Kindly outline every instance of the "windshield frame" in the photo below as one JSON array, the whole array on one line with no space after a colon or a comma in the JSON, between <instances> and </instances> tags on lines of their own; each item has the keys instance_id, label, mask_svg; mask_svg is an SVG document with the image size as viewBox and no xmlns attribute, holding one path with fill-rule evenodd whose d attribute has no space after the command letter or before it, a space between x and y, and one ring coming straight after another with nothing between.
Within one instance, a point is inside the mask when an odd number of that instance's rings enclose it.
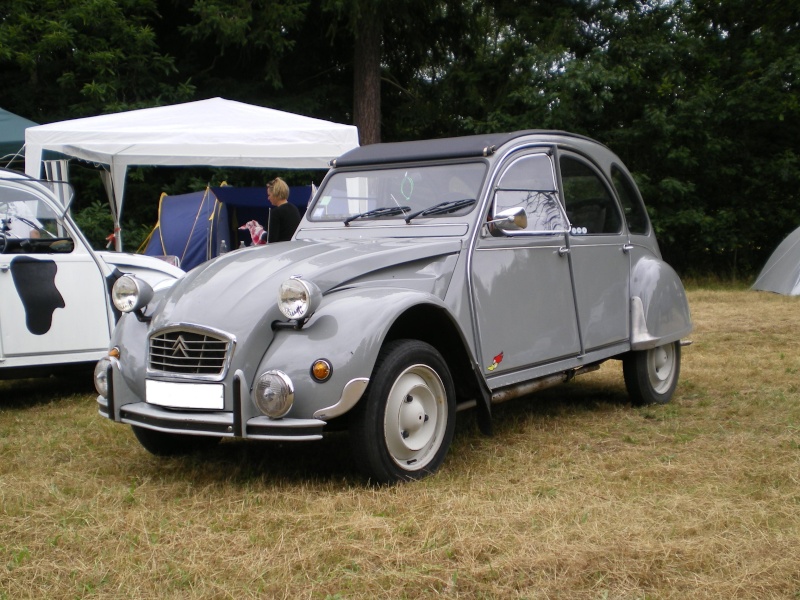
<instances>
[{"instance_id":1,"label":"windshield frame","mask_svg":"<svg viewBox=\"0 0 800 600\"><path fill-rule=\"evenodd\" d=\"M472 214L479 205L490 169L489 162L481 157L449 161L424 162L369 165L336 169L330 172L321 185L307 211L304 219L309 223L319 226L341 225L347 220L347 226L385 226L388 221L399 220L404 226L419 223L430 223L429 219L448 219L461 221ZM442 202L447 194L461 198L471 197L474 202L455 211L433 212L406 222L404 217L412 211L381 212L353 219L352 217L384 208L409 206L415 212L433 207ZM337 212L324 214L333 203L338 201Z\"/></svg>"}]
</instances>

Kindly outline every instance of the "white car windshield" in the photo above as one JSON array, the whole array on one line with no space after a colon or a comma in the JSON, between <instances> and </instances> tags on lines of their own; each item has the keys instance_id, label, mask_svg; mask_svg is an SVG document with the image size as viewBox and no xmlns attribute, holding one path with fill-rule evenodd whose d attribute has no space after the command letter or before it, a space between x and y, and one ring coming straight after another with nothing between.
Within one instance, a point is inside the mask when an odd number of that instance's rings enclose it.
<instances>
[{"instance_id":1,"label":"white car windshield","mask_svg":"<svg viewBox=\"0 0 800 600\"><path fill-rule=\"evenodd\" d=\"M481 162L382 169L376 168L360 171L344 171L334 174L317 194L314 204L309 208L308 217L310 221L338 221L347 222L385 218L412 219L466 214L474 208L486 171L486 165Z\"/></svg>"}]
</instances>

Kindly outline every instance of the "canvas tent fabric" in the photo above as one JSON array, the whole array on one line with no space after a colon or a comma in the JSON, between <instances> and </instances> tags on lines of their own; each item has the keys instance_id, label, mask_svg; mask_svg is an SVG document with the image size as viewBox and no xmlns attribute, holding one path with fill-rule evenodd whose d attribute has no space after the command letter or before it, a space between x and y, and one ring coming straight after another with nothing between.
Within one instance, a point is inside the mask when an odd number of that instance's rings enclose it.
<instances>
[{"instance_id":1,"label":"canvas tent fabric","mask_svg":"<svg viewBox=\"0 0 800 600\"><path fill-rule=\"evenodd\" d=\"M7 158L12 157L21 151L25 143L25 132L27 128L39 125L38 124L13 113L0 108L0 157Z\"/></svg>"},{"instance_id":2,"label":"canvas tent fabric","mask_svg":"<svg viewBox=\"0 0 800 600\"><path fill-rule=\"evenodd\" d=\"M123 205L125 178L128 167L136 165L177 166L229 166L286 169L327 169L331 160L358 146L358 133L355 127L220 98L71 120L28 128L25 133L26 151L26 173L37 178L41 176L42 164L46 152L53 152L106 166L108 170L106 181L115 227L119 228Z\"/></svg>"},{"instance_id":3,"label":"canvas tent fabric","mask_svg":"<svg viewBox=\"0 0 800 600\"><path fill-rule=\"evenodd\" d=\"M159 202L158 221L148 241L143 254L162 257L173 256L178 258L178 266L187 271L212 257L213 247L218 245L221 239L227 239L220 235L228 230L227 213L222 204L217 201L211 190L173 196L162 195Z\"/></svg>"},{"instance_id":4,"label":"canvas tent fabric","mask_svg":"<svg viewBox=\"0 0 800 600\"><path fill-rule=\"evenodd\" d=\"M158 221L144 246L143 253L150 256L177 257L181 268L187 271L219 254L222 241L227 250L237 249L241 241L250 246L250 232L238 230L239 226L252 219L256 219L266 226L269 218L269 206L265 187L249 187L222 186L208 187L205 191L172 196L162 195L159 201ZM312 186L291 186L289 200L303 214L312 194Z\"/></svg>"},{"instance_id":5,"label":"canvas tent fabric","mask_svg":"<svg viewBox=\"0 0 800 600\"><path fill-rule=\"evenodd\" d=\"M800 227L791 233L783 240L772 254L763 268L752 287L753 290L769 291L785 295L795 296L800 294Z\"/></svg>"}]
</instances>

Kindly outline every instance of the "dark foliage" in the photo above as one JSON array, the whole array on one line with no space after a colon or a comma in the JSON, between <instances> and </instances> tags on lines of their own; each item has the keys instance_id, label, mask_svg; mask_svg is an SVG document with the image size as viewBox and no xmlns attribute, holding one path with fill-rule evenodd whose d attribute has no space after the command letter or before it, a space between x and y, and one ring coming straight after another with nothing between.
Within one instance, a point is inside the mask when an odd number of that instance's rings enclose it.
<instances>
[{"instance_id":1,"label":"dark foliage","mask_svg":"<svg viewBox=\"0 0 800 600\"><path fill-rule=\"evenodd\" d=\"M681 272L746 277L757 271L783 236L800 224L795 182L800 175L796 138L799 122L800 5L770 0L535 0L524 4L507 0L450 0L397 2L365 0L1 0L0 5L0 70L6 84L0 94L1 107L39 122L219 96L341 122L353 122L354 52L366 14L378 14L382 35L381 137L390 141L525 128L559 128L587 134L609 145L633 169L647 203L666 258ZM227 179L239 185L260 185L268 174L244 170L148 169L131 172L125 218L133 231L154 223L159 193L181 193ZM100 222L102 190L84 171L77 176L78 210L86 210L86 222ZM305 184L314 174L291 174Z\"/></svg>"}]
</instances>

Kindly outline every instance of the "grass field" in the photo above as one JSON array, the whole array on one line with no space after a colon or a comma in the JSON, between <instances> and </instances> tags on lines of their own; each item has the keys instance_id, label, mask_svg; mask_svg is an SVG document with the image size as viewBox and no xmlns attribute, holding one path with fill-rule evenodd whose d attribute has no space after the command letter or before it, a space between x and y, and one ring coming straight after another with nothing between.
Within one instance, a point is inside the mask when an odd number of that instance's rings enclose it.
<instances>
[{"instance_id":1,"label":"grass field","mask_svg":"<svg viewBox=\"0 0 800 600\"><path fill-rule=\"evenodd\" d=\"M0 598L617 598L800 598L800 299L740 290L691 289L689 296L695 327L692 346L684 348L681 384L671 405L633 409L627 401L618 361L573 382L496 408L494 437L480 435L472 413L460 413L454 444L440 473L422 482L383 488L369 487L349 468L346 439L337 436L312 444L223 443L213 454L181 459L156 459L140 448L129 429L98 417L90 385L55 380L0 382Z\"/></svg>"}]
</instances>

